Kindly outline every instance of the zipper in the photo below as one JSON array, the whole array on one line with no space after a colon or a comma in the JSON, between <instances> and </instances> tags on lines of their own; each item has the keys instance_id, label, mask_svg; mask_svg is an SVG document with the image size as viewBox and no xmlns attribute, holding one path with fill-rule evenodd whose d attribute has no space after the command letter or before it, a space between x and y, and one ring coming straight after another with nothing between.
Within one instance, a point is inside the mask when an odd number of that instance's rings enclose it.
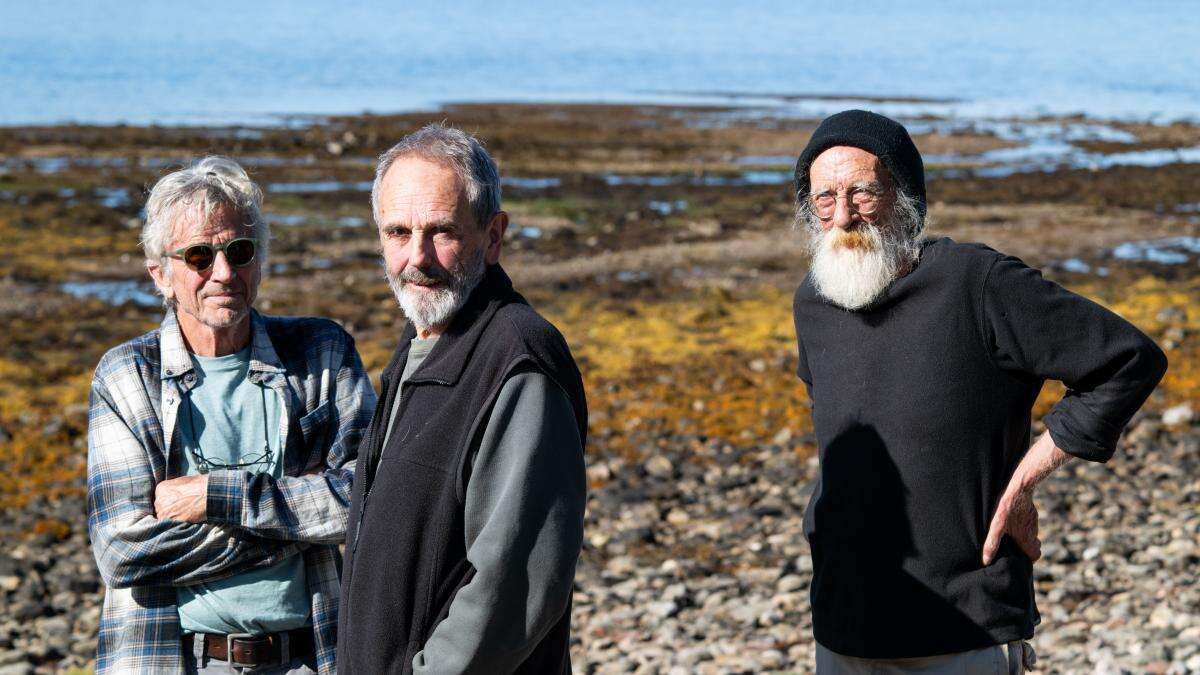
<instances>
[{"instance_id":1,"label":"zipper","mask_svg":"<svg viewBox=\"0 0 1200 675\"><path fill-rule=\"evenodd\" d=\"M386 441L388 437L388 431L385 427L378 458L374 463L374 467L367 465L367 483L364 487L364 492L361 506L356 521L355 536L350 548L351 554L354 558L354 566L357 562L357 545L361 535L361 526L378 471L386 451ZM407 381L398 386L397 396L401 398L394 418L397 422L401 419L407 400L404 395ZM392 417L388 411L388 427L392 424Z\"/></svg>"}]
</instances>

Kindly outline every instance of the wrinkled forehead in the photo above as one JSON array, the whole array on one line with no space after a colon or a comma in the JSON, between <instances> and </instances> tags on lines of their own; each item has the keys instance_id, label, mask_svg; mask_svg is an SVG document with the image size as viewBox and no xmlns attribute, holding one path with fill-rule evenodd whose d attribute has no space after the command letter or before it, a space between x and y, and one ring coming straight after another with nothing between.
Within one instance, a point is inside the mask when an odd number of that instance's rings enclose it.
<instances>
[{"instance_id":1,"label":"wrinkled forehead","mask_svg":"<svg viewBox=\"0 0 1200 675\"><path fill-rule=\"evenodd\" d=\"M886 167L879 157L865 150L850 146L834 146L820 153L809 168L809 182L813 190L842 187L861 182L876 182L886 184L890 183L890 176Z\"/></svg>"},{"instance_id":2,"label":"wrinkled forehead","mask_svg":"<svg viewBox=\"0 0 1200 675\"><path fill-rule=\"evenodd\" d=\"M232 205L220 202L213 203L207 206L203 196L199 195L195 198L178 203L171 214L171 240L173 246L197 242L219 242L243 236L253 236L253 226L244 215Z\"/></svg>"},{"instance_id":3,"label":"wrinkled forehead","mask_svg":"<svg viewBox=\"0 0 1200 675\"><path fill-rule=\"evenodd\" d=\"M379 195L379 226L398 224L417 225L428 222L471 217L464 184L456 172L448 166L418 157L406 157L397 160L388 170L381 181Z\"/></svg>"}]
</instances>

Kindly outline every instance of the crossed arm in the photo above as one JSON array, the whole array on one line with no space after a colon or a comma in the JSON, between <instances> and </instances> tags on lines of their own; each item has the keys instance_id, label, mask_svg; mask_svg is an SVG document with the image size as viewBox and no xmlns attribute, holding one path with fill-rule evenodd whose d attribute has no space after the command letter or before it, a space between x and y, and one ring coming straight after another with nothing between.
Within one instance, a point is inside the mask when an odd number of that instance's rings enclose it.
<instances>
[{"instance_id":1,"label":"crossed arm","mask_svg":"<svg viewBox=\"0 0 1200 675\"><path fill-rule=\"evenodd\" d=\"M142 585L188 585L219 579L252 569L271 566L311 544L338 543L344 536L346 513L359 438L373 411L375 395L351 341L344 351L343 362L325 370L327 381L320 386L331 388L327 402L311 413L305 430L316 439L330 439L320 462L302 475L279 477L245 472L223 471L156 482L149 452L131 426L103 383L93 382L89 420L89 529L98 566L105 583L114 588Z\"/></svg>"},{"instance_id":2,"label":"crossed arm","mask_svg":"<svg viewBox=\"0 0 1200 675\"><path fill-rule=\"evenodd\" d=\"M194 523L207 523L231 526L260 537L320 544L335 544L343 541L358 444L374 410L375 395L357 353L351 345L341 366L324 371L332 374L332 381L321 384L333 388L329 400L304 418L303 432L318 439L324 437L320 430L327 425L330 441L321 463L298 476L257 474L242 471L218 470L205 475L179 477L161 482L155 487L154 508L159 518Z\"/></svg>"},{"instance_id":3,"label":"crossed arm","mask_svg":"<svg viewBox=\"0 0 1200 675\"><path fill-rule=\"evenodd\" d=\"M248 570L273 565L300 550L302 545L293 542L269 541L239 533L228 527L161 520L155 516L151 501L154 483L154 475L147 450L123 418L103 384L94 383L91 393L88 441L88 520L90 537L100 573L106 585L115 589L144 585L188 585L220 579Z\"/></svg>"}]
</instances>

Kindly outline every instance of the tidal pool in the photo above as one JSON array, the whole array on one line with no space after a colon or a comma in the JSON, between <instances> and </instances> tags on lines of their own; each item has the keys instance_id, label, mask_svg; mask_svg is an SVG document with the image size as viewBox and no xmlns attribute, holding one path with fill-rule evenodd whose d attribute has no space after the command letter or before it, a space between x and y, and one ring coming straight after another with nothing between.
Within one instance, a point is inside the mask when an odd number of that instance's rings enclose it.
<instances>
[{"instance_id":1,"label":"tidal pool","mask_svg":"<svg viewBox=\"0 0 1200 675\"><path fill-rule=\"evenodd\" d=\"M154 292L152 285L148 282L144 282L124 280L108 281L66 282L60 284L60 290L78 299L96 298L114 306L120 306L130 303L144 307L156 307L161 306L161 297Z\"/></svg>"}]
</instances>

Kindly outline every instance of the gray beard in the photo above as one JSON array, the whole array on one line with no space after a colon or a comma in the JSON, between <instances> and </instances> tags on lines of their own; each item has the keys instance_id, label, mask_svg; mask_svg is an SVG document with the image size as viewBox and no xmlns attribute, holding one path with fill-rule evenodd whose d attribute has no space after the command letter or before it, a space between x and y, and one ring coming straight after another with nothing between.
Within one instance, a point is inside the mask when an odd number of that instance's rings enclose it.
<instances>
[{"instance_id":1,"label":"gray beard","mask_svg":"<svg viewBox=\"0 0 1200 675\"><path fill-rule=\"evenodd\" d=\"M420 331L445 327L464 304L487 270L482 247L473 257L449 270L441 285L435 289L416 290L409 287L411 282L418 279L429 279L428 275L414 268L406 268L398 277L384 272L390 286L405 316Z\"/></svg>"},{"instance_id":2,"label":"gray beard","mask_svg":"<svg viewBox=\"0 0 1200 675\"><path fill-rule=\"evenodd\" d=\"M893 220L875 224L862 224L848 233L834 227L822 232L819 221L814 218L809 221L807 247L811 260L810 273L819 296L838 306L851 311L866 307L879 298L892 282L916 260L919 252L916 238L908 234L909 228L901 227Z\"/></svg>"}]
</instances>

